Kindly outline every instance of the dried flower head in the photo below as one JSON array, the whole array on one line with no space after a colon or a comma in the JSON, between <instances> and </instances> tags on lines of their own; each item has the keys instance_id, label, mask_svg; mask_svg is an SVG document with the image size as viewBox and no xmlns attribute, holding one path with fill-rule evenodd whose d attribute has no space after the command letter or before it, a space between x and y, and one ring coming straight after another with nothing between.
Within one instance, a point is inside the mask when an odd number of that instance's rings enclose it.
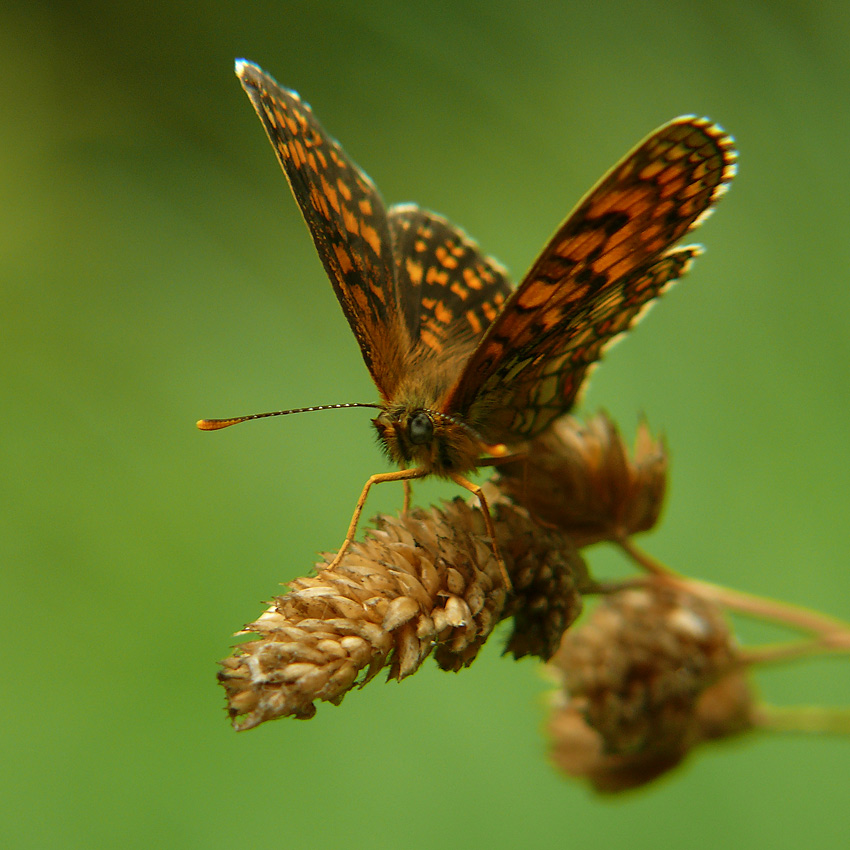
<instances>
[{"instance_id":1,"label":"dried flower head","mask_svg":"<svg viewBox=\"0 0 850 850\"><path fill-rule=\"evenodd\" d=\"M568 534L579 548L603 540L618 540L635 533L648 530L656 524L664 500L668 461L663 443L652 438L644 421L638 427L633 461L614 423L604 414L599 414L583 425L572 417L563 417L529 445L527 457L517 462L500 466L501 478L497 484L516 502L525 506L537 519Z\"/></svg>"},{"instance_id":2,"label":"dried flower head","mask_svg":"<svg viewBox=\"0 0 850 850\"><path fill-rule=\"evenodd\" d=\"M620 591L600 603L586 623L567 634L551 665L561 678L564 689L550 723L554 760L567 774L586 777L598 791L615 792L642 785L677 765L696 744L709 739L729 736L753 727L753 699L731 635L721 612L713 605L690 593L657 582L644 588Z\"/></svg>"},{"instance_id":3,"label":"dried flower head","mask_svg":"<svg viewBox=\"0 0 850 850\"><path fill-rule=\"evenodd\" d=\"M495 493L490 503L499 546L511 575L514 595L508 600L480 510L458 499L432 510L417 509L400 517L378 516L376 528L350 547L333 571L323 571L319 563L317 576L292 580L289 593L275 599L270 608L242 631L258 638L240 645L218 674L227 694L229 713L237 729L247 729L279 716L310 718L315 712L315 699L339 703L351 687L367 683L382 667L389 666L389 678L399 680L415 672L432 650L441 668L456 671L471 663L499 620L514 615L515 624L507 649L517 655L534 654L547 658L555 651L562 634L581 610L580 590L587 572L574 546L560 534L539 528L526 513Z\"/></svg>"}]
</instances>

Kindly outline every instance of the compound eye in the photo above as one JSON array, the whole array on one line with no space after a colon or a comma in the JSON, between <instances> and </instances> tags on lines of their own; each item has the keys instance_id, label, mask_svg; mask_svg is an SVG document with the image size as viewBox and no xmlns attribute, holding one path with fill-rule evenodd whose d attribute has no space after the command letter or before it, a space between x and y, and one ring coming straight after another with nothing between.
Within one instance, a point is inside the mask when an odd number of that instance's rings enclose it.
<instances>
[{"instance_id":1,"label":"compound eye","mask_svg":"<svg viewBox=\"0 0 850 850\"><path fill-rule=\"evenodd\" d=\"M412 416L408 423L408 435L412 444L424 444L430 441L433 437L434 430L432 421L429 415L423 411L419 411Z\"/></svg>"}]
</instances>

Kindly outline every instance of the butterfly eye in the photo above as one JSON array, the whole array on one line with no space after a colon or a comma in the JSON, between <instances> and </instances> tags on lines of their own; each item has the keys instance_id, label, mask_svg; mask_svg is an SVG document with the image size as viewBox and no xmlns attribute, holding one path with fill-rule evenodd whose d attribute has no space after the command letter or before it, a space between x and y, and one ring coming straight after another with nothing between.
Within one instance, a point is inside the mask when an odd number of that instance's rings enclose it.
<instances>
[{"instance_id":1,"label":"butterfly eye","mask_svg":"<svg viewBox=\"0 0 850 850\"><path fill-rule=\"evenodd\" d=\"M424 444L430 441L433 437L434 429L431 417L423 411L419 411L412 416L408 423L408 434L410 441L414 444Z\"/></svg>"}]
</instances>

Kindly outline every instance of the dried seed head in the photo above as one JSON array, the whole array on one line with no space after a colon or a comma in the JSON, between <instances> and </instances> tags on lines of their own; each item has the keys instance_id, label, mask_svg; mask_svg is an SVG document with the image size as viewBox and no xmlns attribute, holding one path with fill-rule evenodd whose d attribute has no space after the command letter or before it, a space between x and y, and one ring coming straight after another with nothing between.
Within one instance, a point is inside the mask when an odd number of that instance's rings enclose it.
<instances>
[{"instance_id":1,"label":"dried seed head","mask_svg":"<svg viewBox=\"0 0 850 850\"><path fill-rule=\"evenodd\" d=\"M666 494L667 456L662 442L653 440L645 423L639 424L633 459L629 459L628 451L613 422L604 414L599 414L583 426L572 417L563 417L530 444L526 459L499 466L501 474L498 484L514 501L525 506L539 520L570 535L579 548L603 540L614 540L652 528L657 521Z\"/></svg>"},{"instance_id":2,"label":"dried seed head","mask_svg":"<svg viewBox=\"0 0 850 850\"><path fill-rule=\"evenodd\" d=\"M500 549L511 565L511 578L515 595L512 601L513 629L504 650L518 659L530 654L547 661L555 653L566 630L578 617L582 609L582 590L588 585L589 579L587 566L570 538L555 531L543 528L529 519L527 511L514 507L510 511L504 508L512 504L489 481L483 488L489 505L503 505L498 533Z\"/></svg>"},{"instance_id":3,"label":"dried seed head","mask_svg":"<svg viewBox=\"0 0 850 850\"><path fill-rule=\"evenodd\" d=\"M561 677L566 695L561 696L550 723L554 760L568 774L586 777L598 791L615 792L642 785L675 766L698 742L732 735L753 727L753 701L731 634L718 608L685 591L657 584L642 589L622 591L601 602L585 624L567 634L551 665Z\"/></svg>"},{"instance_id":4,"label":"dried seed head","mask_svg":"<svg viewBox=\"0 0 850 850\"><path fill-rule=\"evenodd\" d=\"M582 608L578 591L585 577L584 565L571 543L556 533L539 529L524 510L495 495L491 506L498 542L512 579L515 596L506 605L506 593L480 510L458 499L438 509L417 509L402 517L381 516L362 542L352 544L332 572L319 567L317 576L292 580L289 593L275 599L271 607L242 631L260 636L242 645L223 663L219 678L227 693L229 713L237 729L247 729L279 716L313 717L316 699L338 703L355 684L363 685L385 666L389 666L389 678L399 680L415 672L431 651L442 668L456 671L471 663L498 621L514 613L516 626L507 648L516 655L532 653L548 658L557 646L563 631Z\"/></svg>"}]
</instances>

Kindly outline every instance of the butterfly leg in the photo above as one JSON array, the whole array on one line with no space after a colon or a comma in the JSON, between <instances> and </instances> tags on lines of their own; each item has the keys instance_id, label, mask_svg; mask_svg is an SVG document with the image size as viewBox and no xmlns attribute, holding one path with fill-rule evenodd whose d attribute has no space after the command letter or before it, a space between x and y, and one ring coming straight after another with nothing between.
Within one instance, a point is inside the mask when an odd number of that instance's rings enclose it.
<instances>
[{"instance_id":1,"label":"butterfly leg","mask_svg":"<svg viewBox=\"0 0 850 850\"><path fill-rule=\"evenodd\" d=\"M451 480L468 490L476 496L479 502L491 542L492 549L501 573L505 588L508 593L512 592L512 584L497 541L495 530L487 502L481 487L457 474L451 474Z\"/></svg>"},{"instance_id":2,"label":"butterfly leg","mask_svg":"<svg viewBox=\"0 0 850 850\"><path fill-rule=\"evenodd\" d=\"M408 514L410 510L412 495L412 490L409 479L403 479L404 500L403 503L403 514Z\"/></svg>"},{"instance_id":3,"label":"butterfly leg","mask_svg":"<svg viewBox=\"0 0 850 850\"><path fill-rule=\"evenodd\" d=\"M526 496L528 488L528 452L522 451L500 456L486 458L479 461L479 468L485 466L497 467L505 464L518 463L522 463L522 489L523 497L520 503L525 506L527 500ZM538 523L541 520L537 519Z\"/></svg>"},{"instance_id":4,"label":"butterfly leg","mask_svg":"<svg viewBox=\"0 0 850 850\"><path fill-rule=\"evenodd\" d=\"M504 456L490 457L480 459L477 464L478 468L485 466L498 467L496 466L517 462L524 462L528 460L528 456L527 452L515 452Z\"/></svg>"},{"instance_id":5,"label":"butterfly leg","mask_svg":"<svg viewBox=\"0 0 850 850\"><path fill-rule=\"evenodd\" d=\"M338 565L355 536L360 517L366 501L369 491L374 484L392 481L403 481L410 492L408 483L411 479L420 478L428 474L424 468L415 468L386 473L381 473L373 475L368 479L357 502L345 539L333 560L323 569L332 570Z\"/></svg>"}]
</instances>

